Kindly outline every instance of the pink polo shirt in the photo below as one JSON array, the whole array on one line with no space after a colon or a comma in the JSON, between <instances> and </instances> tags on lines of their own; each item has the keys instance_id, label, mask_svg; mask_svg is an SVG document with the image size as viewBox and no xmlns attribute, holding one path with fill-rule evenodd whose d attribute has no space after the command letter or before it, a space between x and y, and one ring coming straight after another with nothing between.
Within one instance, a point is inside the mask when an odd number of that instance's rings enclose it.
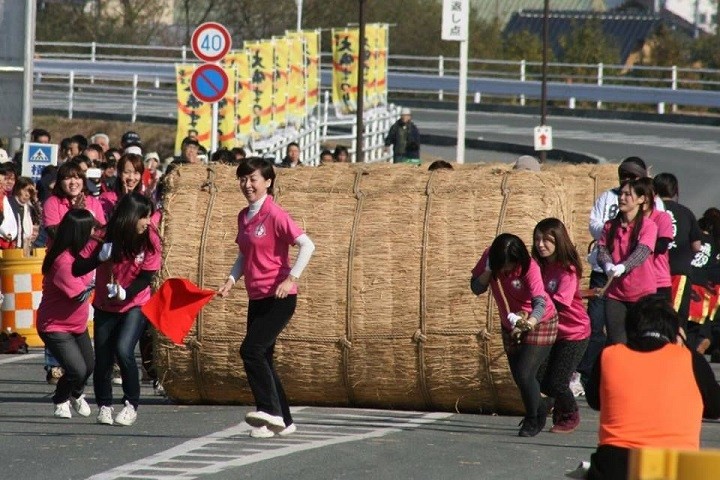
<instances>
[{"instance_id":1,"label":"pink polo shirt","mask_svg":"<svg viewBox=\"0 0 720 480\"><path fill-rule=\"evenodd\" d=\"M119 200L117 192L113 190L110 190L102 193L99 197L99 201L103 209L106 219L109 220L113 213L116 205ZM151 224L157 228L159 225L162 218L161 210L157 209L153 211L151 218Z\"/></svg>"},{"instance_id":2,"label":"pink polo shirt","mask_svg":"<svg viewBox=\"0 0 720 480\"><path fill-rule=\"evenodd\" d=\"M274 203L272 196L268 195L265 199L258 213L248 221L246 215L249 207L242 209L238 215L238 231L236 242L244 258L243 272L246 289L251 300L255 300L273 296L278 286L287 278L291 269L289 261L289 247L295 244L295 240L304 233L292 219L288 213ZM290 294L297 294L297 286L293 285Z\"/></svg>"},{"instance_id":3,"label":"pink polo shirt","mask_svg":"<svg viewBox=\"0 0 720 480\"><path fill-rule=\"evenodd\" d=\"M671 287L672 283L671 278L669 259L669 251L659 254L653 254L653 261L657 282L656 287L660 288L665 287ZM672 217L667 212L653 209L650 215L645 219L650 219L656 224L658 232L657 239L663 238L674 239L674 233Z\"/></svg>"},{"instance_id":4,"label":"pink polo shirt","mask_svg":"<svg viewBox=\"0 0 720 480\"><path fill-rule=\"evenodd\" d=\"M58 225L66 213L71 209L70 200L66 198L61 198L55 195L51 195L43 204L43 219L44 225L50 227ZM92 213L96 220L103 226L106 222L106 218L102 206L97 198L90 196L85 196L85 208Z\"/></svg>"},{"instance_id":5,"label":"pink polo shirt","mask_svg":"<svg viewBox=\"0 0 720 480\"><path fill-rule=\"evenodd\" d=\"M657 284L652 254L640 265L624 274L618 279L613 280L606 292L606 297L627 302L635 302L644 296L655 293ZM634 223L624 227L619 227L616 232L616 236L611 257L614 264L620 264L631 254L630 245L631 237L634 227ZM653 252L657 236L657 226L652 220L645 218L638 236L638 243L646 246ZM607 245L607 235L611 224L609 220L604 226L599 245Z\"/></svg>"},{"instance_id":6,"label":"pink polo shirt","mask_svg":"<svg viewBox=\"0 0 720 480\"><path fill-rule=\"evenodd\" d=\"M125 312L135 307L144 305L151 297L151 286L147 287L131 299L123 301L108 298L107 284L111 281L111 271L114 276L115 282L126 290L142 270L149 271L157 271L161 268L162 252L162 247L160 238L155 228L151 227L148 230L154 251L143 251L132 259L126 259L116 264L111 260L101 263L97 270L94 307L107 312Z\"/></svg>"},{"instance_id":7,"label":"pink polo shirt","mask_svg":"<svg viewBox=\"0 0 720 480\"><path fill-rule=\"evenodd\" d=\"M509 313L525 312L529 314L533 311L531 301L533 297L539 296L545 299L546 307L545 312L540 322L546 322L557 314L554 304L544 289L543 281L540 269L535 260L531 259L530 265L525 275L521 275L521 268L507 274L501 273L497 274L497 282L490 280L490 286L500 315L502 328L510 332L512 328L507 318ZM489 249L486 249L478 262L472 271L472 278L477 277L483 273L487 261ZM497 285L499 281L502 286L510 310L508 312Z\"/></svg>"},{"instance_id":8,"label":"pink polo shirt","mask_svg":"<svg viewBox=\"0 0 720 480\"><path fill-rule=\"evenodd\" d=\"M580 280L573 265L568 269L556 262L541 266L542 275L546 292L549 294L555 305L558 313L558 340L580 341L588 338L590 334L590 320L579 293Z\"/></svg>"},{"instance_id":9,"label":"pink polo shirt","mask_svg":"<svg viewBox=\"0 0 720 480\"><path fill-rule=\"evenodd\" d=\"M74 258L70 252L66 250L57 257L47 274L43 276L42 291L42 298L38 308L36 325L39 332L56 332L80 334L86 331L89 317L89 301L79 302L73 298L80 294L92 283L94 271L79 277L72 276L72 266Z\"/></svg>"}]
</instances>

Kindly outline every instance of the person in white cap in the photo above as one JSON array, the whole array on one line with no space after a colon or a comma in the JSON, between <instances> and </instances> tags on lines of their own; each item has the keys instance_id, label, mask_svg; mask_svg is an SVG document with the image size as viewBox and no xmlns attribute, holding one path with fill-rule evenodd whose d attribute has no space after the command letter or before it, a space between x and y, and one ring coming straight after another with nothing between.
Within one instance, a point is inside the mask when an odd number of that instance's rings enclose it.
<instances>
[{"instance_id":1,"label":"person in white cap","mask_svg":"<svg viewBox=\"0 0 720 480\"><path fill-rule=\"evenodd\" d=\"M393 163L403 163L408 159L419 159L420 141L419 132L416 126L412 121L411 116L411 112L409 108L402 108L400 118L391 127L385 139L386 151L391 145L393 148Z\"/></svg>"}]
</instances>

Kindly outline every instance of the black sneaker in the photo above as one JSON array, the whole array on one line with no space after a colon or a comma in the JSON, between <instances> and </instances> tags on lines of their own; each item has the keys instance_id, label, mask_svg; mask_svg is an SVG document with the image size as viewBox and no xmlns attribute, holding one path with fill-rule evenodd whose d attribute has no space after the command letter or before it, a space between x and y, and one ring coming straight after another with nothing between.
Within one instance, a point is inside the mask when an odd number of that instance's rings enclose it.
<instances>
[{"instance_id":1,"label":"black sneaker","mask_svg":"<svg viewBox=\"0 0 720 480\"><path fill-rule=\"evenodd\" d=\"M554 407L554 399L550 398L542 398L537 412L537 426L538 432L542 431L545 427L547 419L547 416L549 412L549 408L552 403Z\"/></svg>"},{"instance_id":2,"label":"black sneaker","mask_svg":"<svg viewBox=\"0 0 720 480\"><path fill-rule=\"evenodd\" d=\"M532 417L525 417L520 423L521 427L519 431L518 436L523 437L533 437L537 435L540 431L537 421L537 415Z\"/></svg>"}]
</instances>

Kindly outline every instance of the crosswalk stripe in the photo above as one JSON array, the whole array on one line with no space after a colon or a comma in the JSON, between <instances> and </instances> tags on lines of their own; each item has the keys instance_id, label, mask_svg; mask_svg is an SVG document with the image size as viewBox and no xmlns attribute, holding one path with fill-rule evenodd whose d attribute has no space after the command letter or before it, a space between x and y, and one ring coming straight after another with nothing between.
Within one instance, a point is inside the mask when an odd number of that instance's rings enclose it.
<instances>
[{"instance_id":1,"label":"crosswalk stripe","mask_svg":"<svg viewBox=\"0 0 720 480\"><path fill-rule=\"evenodd\" d=\"M298 432L286 438L254 439L248 436L250 427L244 423L189 441L160 453L123 465L93 476L88 480L100 480L142 478L147 480L169 478L192 479L237 467L292 454L298 452L344 443L379 437L439 421L453 414L442 412L397 412L387 415L368 410L342 410L329 413L303 407L291 409L300 425Z\"/></svg>"}]
</instances>

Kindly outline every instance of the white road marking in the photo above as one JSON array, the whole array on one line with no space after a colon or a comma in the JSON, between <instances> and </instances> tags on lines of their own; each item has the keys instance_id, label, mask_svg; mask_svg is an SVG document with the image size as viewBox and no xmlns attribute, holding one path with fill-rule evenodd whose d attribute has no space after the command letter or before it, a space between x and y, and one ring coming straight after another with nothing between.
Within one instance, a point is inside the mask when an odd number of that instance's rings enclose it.
<instances>
[{"instance_id":1,"label":"white road marking","mask_svg":"<svg viewBox=\"0 0 720 480\"><path fill-rule=\"evenodd\" d=\"M16 362L20 362L25 360L29 360L45 356L42 354L18 354L17 356L13 356L5 358L0 358L0 364L7 364Z\"/></svg>"},{"instance_id":2,"label":"white road marking","mask_svg":"<svg viewBox=\"0 0 720 480\"><path fill-rule=\"evenodd\" d=\"M188 480L242 466L317 448L343 443L380 437L450 417L452 413L436 412L393 412L383 416L378 410L349 409L320 413L304 407L292 408L300 419L298 431L289 437L262 440L249 438L250 427L245 423L189 441L160 453L112 469L92 476L87 480L102 480L139 478L152 479L176 478Z\"/></svg>"}]
</instances>

